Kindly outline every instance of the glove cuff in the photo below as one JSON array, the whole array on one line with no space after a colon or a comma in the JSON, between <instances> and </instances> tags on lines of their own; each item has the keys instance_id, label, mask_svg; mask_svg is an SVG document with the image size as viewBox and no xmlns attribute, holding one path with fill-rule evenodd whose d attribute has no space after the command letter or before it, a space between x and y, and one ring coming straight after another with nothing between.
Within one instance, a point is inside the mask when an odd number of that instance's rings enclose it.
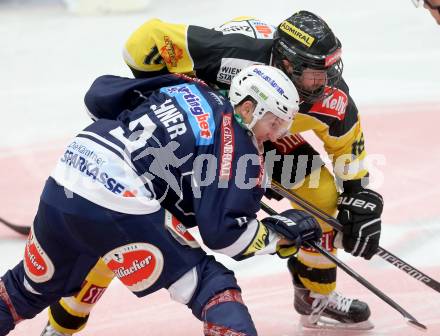
<instances>
[{"instance_id":1,"label":"glove cuff","mask_svg":"<svg viewBox=\"0 0 440 336\"><path fill-rule=\"evenodd\" d=\"M274 254L277 250L277 245L281 237L280 235L270 229L263 223L259 221L258 224L258 228L252 240L246 248L246 249L234 257L235 260L241 260L254 256L252 255Z\"/></svg>"},{"instance_id":2,"label":"glove cuff","mask_svg":"<svg viewBox=\"0 0 440 336\"><path fill-rule=\"evenodd\" d=\"M268 236L267 243L264 248L261 249L256 252L255 255L273 254L277 252L277 245L281 238L281 236L277 234L277 233L266 227L268 231Z\"/></svg>"},{"instance_id":3,"label":"glove cuff","mask_svg":"<svg viewBox=\"0 0 440 336\"><path fill-rule=\"evenodd\" d=\"M333 246L338 249L343 249L343 233L341 232L336 232L336 233L333 240Z\"/></svg>"},{"instance_id":4,"label":"glove cuff","mask_svg":"<svg viewBox=\"0 0 440 336\"><path fill-rule=\"evenodd\" d=\"M368 173L366 176L360 179L352 180L346 180L342 182L343 188L343 192L346 193L356 193L367 187L369 183L369 178Z\"/></svg>"}]
</instances>

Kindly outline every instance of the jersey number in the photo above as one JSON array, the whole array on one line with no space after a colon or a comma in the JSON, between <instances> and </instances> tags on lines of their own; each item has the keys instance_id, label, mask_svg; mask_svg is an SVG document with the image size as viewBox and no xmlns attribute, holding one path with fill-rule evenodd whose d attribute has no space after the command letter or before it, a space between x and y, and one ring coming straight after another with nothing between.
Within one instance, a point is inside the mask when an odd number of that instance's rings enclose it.
<instances>
[{"instance_id":1,"label":"jersey number","mask_svg":"<svg viewBox=\"0 0 440 336\"><path fill-rule=\"evenodd\" d=\"M146 113L139 118L130 122L129 125L130 134L125 134L125 133L122 127L118 127L110 131L109 133L118 140L123 143L125 147L125 151L130 154L146 145L149 138L151 138L157 126L150 119ZM141 128L135 131L134 130L140 127Z\"/></svg>"}]
</instances>

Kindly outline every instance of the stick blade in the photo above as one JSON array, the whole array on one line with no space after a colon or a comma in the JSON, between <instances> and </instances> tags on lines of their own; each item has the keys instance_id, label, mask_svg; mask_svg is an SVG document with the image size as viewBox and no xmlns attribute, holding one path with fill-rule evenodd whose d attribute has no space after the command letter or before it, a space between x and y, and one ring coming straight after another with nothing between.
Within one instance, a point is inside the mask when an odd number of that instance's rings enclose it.
<instances>
[{"instance_id":1,"label":"stick blade","mask_svg":"<svg viewBox=\"0 0 440 336\"><path fill-rule=\"evenodd\" d=\"M0 217L0 223L4 224L6 226L17 233L24 235L28 235L30 231L30 226L24 226L13 224L6 220Z\"/></svg>"},{"instance_id":2,"label":"stick blade","mask_svg":"<svg viewBox=\"0 0 440 336\"><path fill-rule=\"evenodd\" d=\"M31 228L28 226L15 226L13 230L20 234L27 236L29 233Z\"/></svg>"},{"instance_id":3,"label":"stick blade","mask_svg":"<svg viewBox=\"0 0 440 336\"><path fill-rule=\"evenodd\" d=\"M416 320L415 319L407 318L406 317L406 322L411 326L421 331L427 331L427 327Z\"/></svg>"}]
</instances>

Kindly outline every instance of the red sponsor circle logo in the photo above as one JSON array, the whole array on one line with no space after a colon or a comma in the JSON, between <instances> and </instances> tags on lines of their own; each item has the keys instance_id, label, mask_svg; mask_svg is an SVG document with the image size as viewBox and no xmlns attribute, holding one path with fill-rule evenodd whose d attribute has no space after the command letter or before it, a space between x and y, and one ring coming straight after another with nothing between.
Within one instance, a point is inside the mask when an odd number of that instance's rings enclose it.
<instances>
[{"instance_id":1,"label":"red sponsor circle logo","mask_svg":"<svg viewBox=\"0 0 440 336\"><path fill-rule=\"evenodd\" d=\"M183 58L183 50L179 47L173 43L173 41L168 37L170 36L164 36L164 46L161 48L160 53L166 64L172 67L176 67L178 63L179 60Z\"/></svg>"},{"instance_id":2,"label":"red sponsor circle logo","mask_svg":"<svg viewBox=\"0 0 440 336\"><path fill-rule=\"evenodd\" d=\"M319 114L336 118L342 121L345 117L345 114L348 103L348 98L346 94L342 90L329 87L325 87L325 93L328 94L325 99L322 100L315 103L310 110L310 114L311 113Z\"/></svg>"},{"instance_id":3,"label":"red sponsor circle logo","mask_svg":"<svg viewBox=\"0 0 440 336\"><path fill-rule=\"evenodd\" d=\"M26 275L33 281L37 283L41 283L47 281L51 279L54 273L54 268L53 264L51 260L47 254L42 248L37 239L32 228L27 239L25 248L24 259L24 267Z\"/></svg>"},{"instance_id":4,"label":"red sponsor circle logo","mask_svg":"<svg viewBox=\"0 0 440 336\"><path fill-rule=\"evenodd\" d=\"M104 256L103 259L106 264L122 282L125 285L133 292L140 292L152 286L159 277L162 272L164 262L162 252L154 245L146 243L132 243L117 248L111 251Z\"/></svg>"},{"instance_id":5,"label":"red sponsor circle logo","mask_svg":"<svg viewBox=\"0 0 440 336\"><path fill-rule=\"evenodd\" d=\"M219 178L226 181L230 179L231 175L233 158L234 156L234 133L232 123L232 115L223 115L221 132L220 167L220 174Z\"/></svg>"},{"instance_id":6,"label":"red sponsor circle logo","mask_svg":"<svg viewBox=\"0 0 440 336\"><path fill-rule=\"evenodd\" d=\"M290 134L282 138L277 140L274 144L274 145L281 154L288 154L292 153L295 149L302 145L306 143L305 139L299 134Z\"/></svg>"},{"instance_id":7,"label":"red sponsor circle logo","mask_svg":"<svg viewBox=\"0 0 440 336\"><path fill-rule=\"evenodd\" d=\"M86 293L82 296L81 302L88 304L94 304L100 299L107 287L103 287L97 286L92 284L88 289Z\"/></svg>"}]
</instances>

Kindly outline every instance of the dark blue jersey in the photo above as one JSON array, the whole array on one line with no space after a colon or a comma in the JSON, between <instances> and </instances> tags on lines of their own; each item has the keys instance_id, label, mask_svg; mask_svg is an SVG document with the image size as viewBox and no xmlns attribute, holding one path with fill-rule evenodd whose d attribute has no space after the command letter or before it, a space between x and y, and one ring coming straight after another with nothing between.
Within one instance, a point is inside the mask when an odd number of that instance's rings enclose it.
<instances>
[{"instance_id":1,"label":"dark blue jersey","mask_svg":"<svg viewBox=\"0 0 440 336\"><path fill-rule=\"evenodd\" d=\"M131 79L112 76L102 76L95 81L86 96L86 105L92 115L99 119L77 135L67 147L51 176L69 190L99 205L115 211L136 215L152 213L163 207L169 210L187 226L197 225L204 241L210 248L234 257L246 250L258 231L259 223L255 220L262 194L263 164L252 135L235 120L232 106L220 95L202 83L173 75L168 75L149 79Z\"/></svg>"}]
</instances>

